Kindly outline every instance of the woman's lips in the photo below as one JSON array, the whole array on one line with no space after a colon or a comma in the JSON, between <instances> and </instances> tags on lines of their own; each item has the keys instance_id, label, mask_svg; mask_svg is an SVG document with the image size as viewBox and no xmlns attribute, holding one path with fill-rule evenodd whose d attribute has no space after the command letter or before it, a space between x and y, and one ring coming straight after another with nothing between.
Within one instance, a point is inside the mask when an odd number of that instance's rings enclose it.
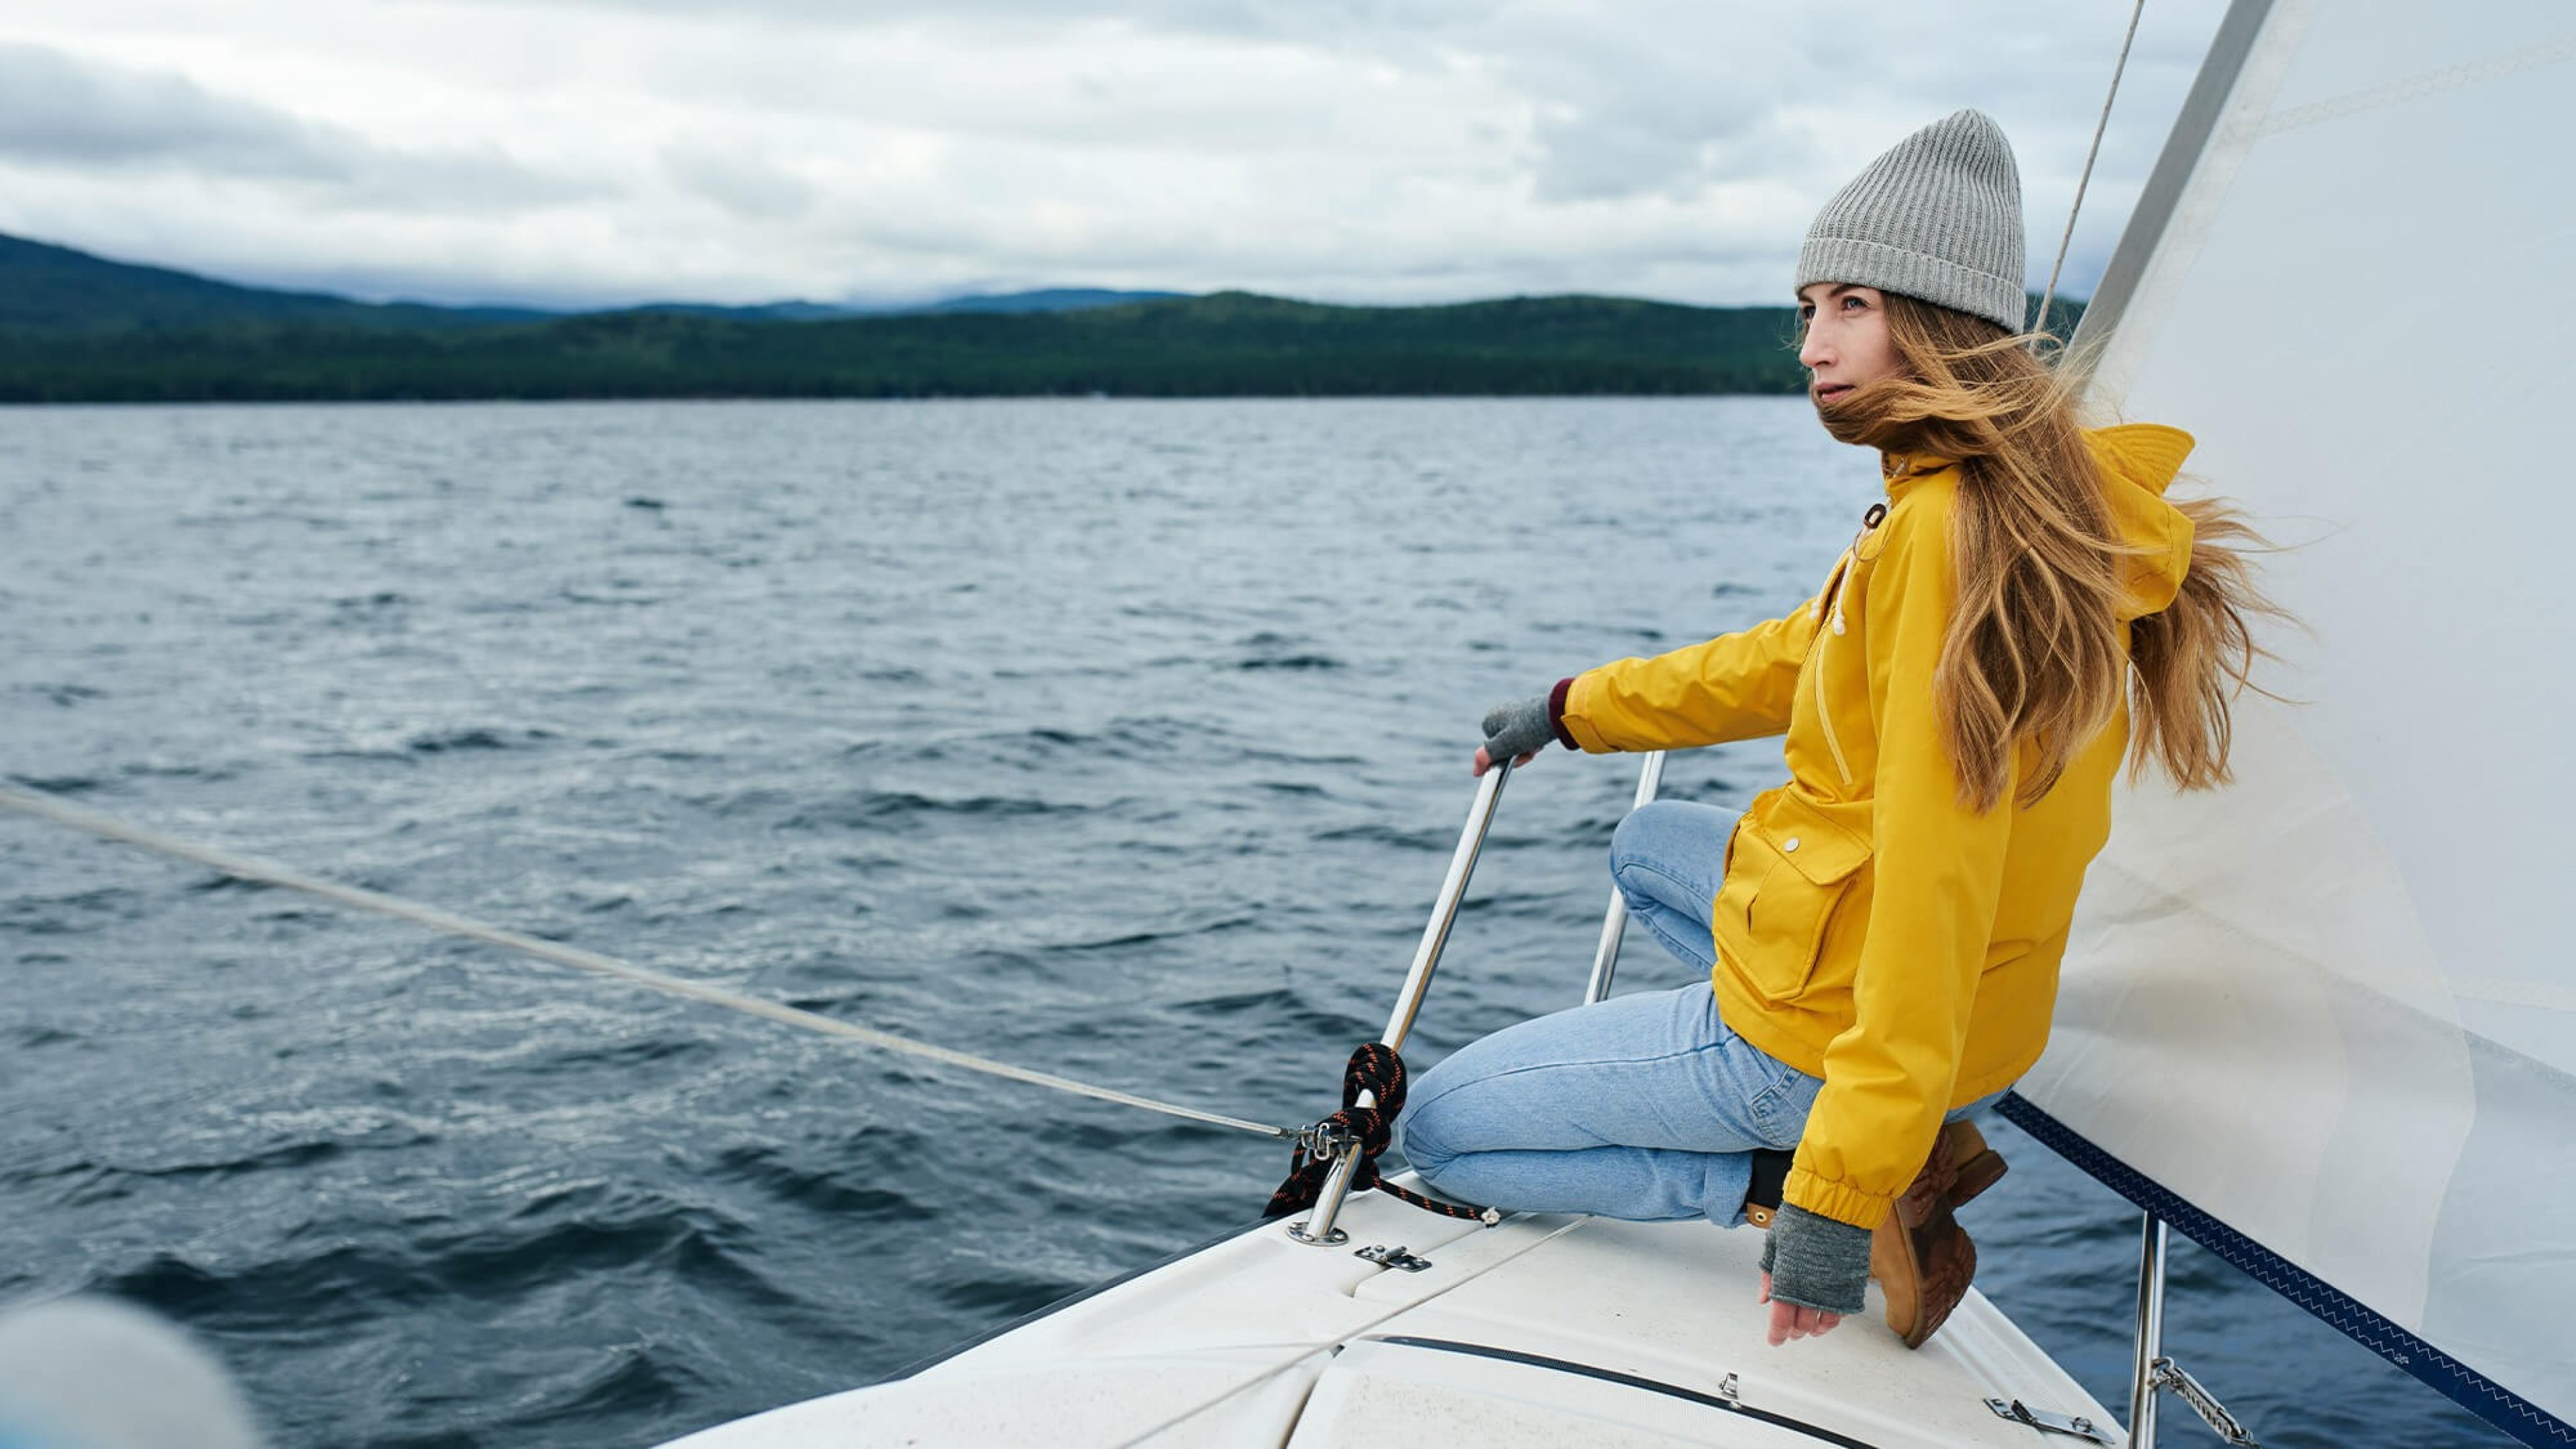
<instances>
[{"instance_id":1,"label":"woman's lips","mask_svg":"<svg viewBox=\"0 0 2576 1449\"><path fill-rule=\"evenodd\" d=\"M1830 402L1838 400L1852 390L1851 385L1818 385L1814 390L1815 399L1820 402Z\"/></svg>"}]
</instances>

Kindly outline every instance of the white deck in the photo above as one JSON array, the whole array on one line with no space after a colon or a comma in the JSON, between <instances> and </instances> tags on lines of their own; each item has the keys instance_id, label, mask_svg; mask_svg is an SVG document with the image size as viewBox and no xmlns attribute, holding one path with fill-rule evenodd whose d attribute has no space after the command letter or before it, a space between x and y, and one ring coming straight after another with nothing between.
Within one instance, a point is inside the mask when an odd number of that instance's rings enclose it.
<instances>
[{"instance_id":1,"label":"white deck","mask_svg":"<svg viewBox=\"0 0 2576 1449\"><path fill-rule=\"evenodd\" d=\"M812 1400L684 1437L669 1449L808 1449L865 1444L1258 1446L1293 1449L1378 1442L1411 1446L1740 1446L1744 1449L1985 1445L2046 1449L2085 1443L2006 1421L1985 1406L1989 1396L2089 1418L2114 1434L2118 1423L1984 1298L1973 1293L1926 1349L1908 1352L1884 1326L1874 1285L1868 1314L1823 1338L1770 1348L1756 1301L1759 1232L1721 1233L1702 1223L1648 1224L1520 1214L1491 1229L1436 1217L1372 1193L1355 1196L1341 1216L1352 1242L1332 1250L1297 1244L1270 1223L1088 1297L902 1380ZM1434 1265L1419 1273L1382 1268L1353 1255L1371 1243L1405 1246Z\"/></svg>"}]
</instances>

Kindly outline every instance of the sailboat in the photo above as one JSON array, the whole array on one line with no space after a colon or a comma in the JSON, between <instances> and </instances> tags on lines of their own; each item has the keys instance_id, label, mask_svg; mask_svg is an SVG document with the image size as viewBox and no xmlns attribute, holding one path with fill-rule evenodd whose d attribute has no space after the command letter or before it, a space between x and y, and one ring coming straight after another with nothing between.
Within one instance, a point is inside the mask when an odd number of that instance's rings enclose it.
<instances>
[{"instance_id":1,"label":"sailboat","mask_svg":"<svg viewBox=\"0 0 2576 1449\"><path fill-rule=\"evenodd\" d=\"M2160 1406L2179 1401L2233 1443L2257 1442L2159 1344L2169 1224L2525 1444L2576 1446L2576 951L2576 894L2560 811L2576 801L2576 760L2557 739L2575 694L2576 625L2559 599L2548 496L2560 447L2532 415L2576 382L2553 308L2576 200L2551 163L2576 128L2576 11L2560 0L2235 0L2082 324L2101 411L2182 423L2200 440L2192 464L2283 542L2265 584L2303 625L2265 638L2280 666L2236 706L2233 787L2181 797L2151 778L2121 793L2066 951L2052 1044L2001 1110L2142 1209L2136 1364L2124 1420L2096 1401L1994 1304L1973 1291L1920 1352L1863 1322L1791 1351L1767 1346L1755 1304L1757 1235L1566 1216L1436 1217L1355 1185L1347 1151L1305 1216L1253 1225L1055 1306L902 1376L687 1434L672 1449L795 1449L848 1443L1299 1446L1348 1444L1866 1446L2155 1444ZM885 1034L378 896L204 852L0 789L0 803L352 905L879 1046ZM1485 775L1383 1039L1396 1046L1431 999L1435 966L1510 772ZM1621 928L1615 904L1581 1000L1609 992ZM1125 1096L941 1051L942 1060L1122 1101Z\"/></svg>"},{"instance_id":2,"label":"sailboat","mask_svg":"<svg viewBox=\"0 0 2576 1449\"><path fill-rule=\"evenodd\" d=\"M2184 798L2152 778L2125 791L2082 901L2049 1051L2004 1105L2008 1116L2143 1208L2137 1368L2125 1423L2094 1401L1991 1303L1973 1293L1926 1350L1852 1330L1792 1353L1766 1348L1754 1308L1756 1238L1705 1227L1515 1214L1495 1226L1432 1218L1375 1194L1319 1203L1311 1220L1254 1226L1068 1302L906 1376L689 1435L675 1449L783 1449L839 1443L1905 1445L2151 1444L2167 1388L2235 1443L2256 1443L2157 1343L2168 1223L2529 1445L2576 1444L2576 952L2576 900L2561 813L2576 803L2576 755L2560 747L2576 650L2545 494L2565 448L2537 414L2576 382L2555 306L2575 205L2554 161L2576 122L2576 14L2562 0L2235 0L2083 323L2101 411L2181 422L2199 437L2193 469L2245 504L2279 543L2266 586L2306 627L2275 636L2277 698L2238 701L2233 788ZM1504 776L1488 775L1442 895L1451 910ZM1399 1041L1430 975L1421 954L1387 1033ZM1437 908L1424 947L1435 963L1446 917Z\"/></svg>"}]
</instances>

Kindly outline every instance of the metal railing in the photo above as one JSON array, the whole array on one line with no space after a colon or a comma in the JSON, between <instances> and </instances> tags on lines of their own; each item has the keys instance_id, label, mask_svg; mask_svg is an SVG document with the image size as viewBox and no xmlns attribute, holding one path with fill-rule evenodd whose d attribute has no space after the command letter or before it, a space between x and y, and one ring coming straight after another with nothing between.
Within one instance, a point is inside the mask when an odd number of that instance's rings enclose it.
<instances>
[{"instance_id":1,"label":"metal railing","mask_svg":"<svg viewBox=\"0 0 2576 1449\"><path fill-rule=\"evenodd\" d=\"M2168 1233L2166 1221L2150 1210L2143 1215L2128 1449L2153 1449L2157 1441L2158 1391L2171 1390L2231 1449L2261 1449L2254 1437L2211 1393L2162 1350L2162 1311L2166 1280Z\"/></svg>"},{"instance_id":2,"label":"metal railing","mask_svg":"<svg viewBox=\"0 0 2576 1449\"><path fill-rule=\"evenodd\" d=\"M2161 1327L2167 1251L2167 1231L2165 1221L2151 1212L2144 1215L2141 1238L2134 1362L2128 1437L2128 1449L2152 1449L2156 1439L2157 1386L2152 1364L2161 1357Z\"/></svg>"},{"instance_id":3,"label":"metal railing","mask_svg":"<svg viewBox=\"0 0 2576 1449\"><path fill-rule=\"evenodd\" d=\"M1610 896L1604 923L1584 997L1584 1004L1598 1003L1609 995L1628 915L1625 897L1614 883ZM1653 801L1658 793L1665 755L1657 750L1644 756L1631 811Z\"/></svg>"},{"instance_id":4,"label":"metal railing","mask_svg":"<svg viewBox=\"0 0 2576 1449\"><path fill-rule=\"evenodd\" d=\"M1423 1002L1513 766L1501 760L1479 778L1476 797L1438 893L1432 913L1380 1041L1399 1051ZM1360 1159L1349 1152L1336 1159L1309 1217L1288 1224L1288 1236L1309 1245L1328 1246L1347 1242L1347 1235L1335 1226ZM1628 913L1615 886L1583 1001L1588 1005L1607 996ZM1659 751L1645 756L1634 802L1639 806L1653 799L1660 782L1663 754ZM1358 1106L1374 1106L1374 1094L1362 1093Z\"/></svg>"}]
</instances>

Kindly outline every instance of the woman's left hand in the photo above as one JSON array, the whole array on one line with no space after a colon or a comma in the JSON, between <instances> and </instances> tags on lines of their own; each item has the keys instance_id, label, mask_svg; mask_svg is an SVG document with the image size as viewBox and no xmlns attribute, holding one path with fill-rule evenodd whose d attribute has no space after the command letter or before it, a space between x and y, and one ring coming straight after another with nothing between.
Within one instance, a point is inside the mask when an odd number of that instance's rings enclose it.
<instances>
[{"instance_id":1,"label":"woman's left hand","mask_svg":"<svg viewBox=\"0 0 2576 1449\"><path fill-rule=\"evenodd\" d=\"M1482 729L1486 739L1477 752L1472 773L1482 777L1497 761L1510 756L1515 767L1528 764L1536 753L1555 738L1551 715L1551 692L1545 692L1495 707L1482 718Z\"/></svg>"},{"instance_id":2,"label":"woman's left hand","mask_svg":"<svg viewBox=\"0 0 2576 1449\"><path fill-rule=\"evenodd\" d=\"M1872 1237L1871 1231L1809 1212L1793 1204L1783 1205L1770 1223L1761 1262L1762 1286L1760 1301L1770 1305L1769 1341L1773 1345L1830 1331L1842 1318L1864 1310ZM1775 1293L1774 1273L1781 1275Z\"/></svg>"},{"instance_id":3,"label":"woman's left hand","mask_svg":"<svg viewBox=\"0 0 2576 1449\"><path fill-rule=\"evenodd\" d=\"M1770 1305L1768 1340L1773 1347L1793 1339L1822 1335L1839 1325L1844 1315L1772 1299L1771 1275L1766 1272L1761 1275L1761 1292L1759 1301Z\"/></svg>"}]
</instances>

